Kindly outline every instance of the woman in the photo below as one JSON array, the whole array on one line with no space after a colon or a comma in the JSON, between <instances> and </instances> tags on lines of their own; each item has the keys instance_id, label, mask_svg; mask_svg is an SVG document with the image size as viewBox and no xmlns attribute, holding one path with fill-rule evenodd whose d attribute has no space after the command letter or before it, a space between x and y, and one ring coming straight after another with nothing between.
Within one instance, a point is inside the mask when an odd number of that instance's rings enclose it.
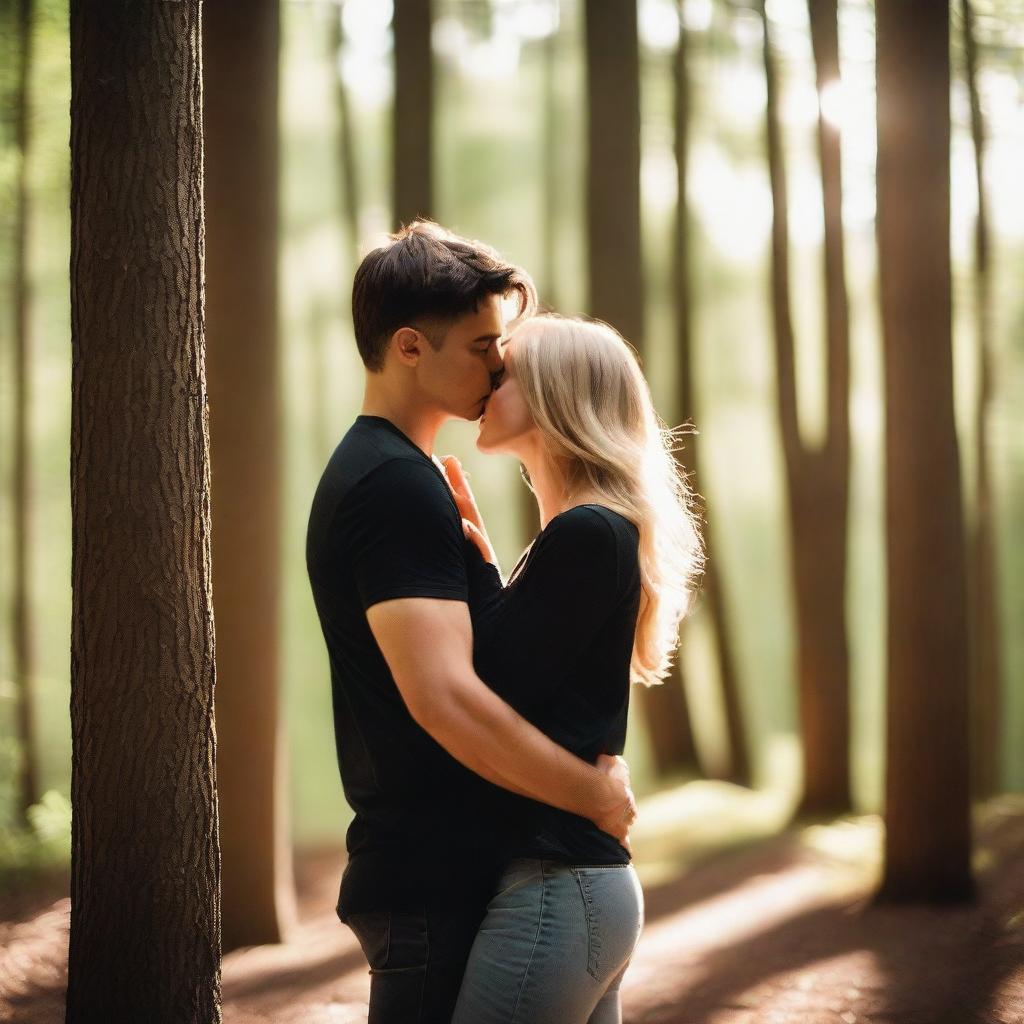
<instances>
[{"instance_id":1,"label":"woman","mask_svg":"<svg viewBox=\"0 0 1024 1024\"><path fill-rule=\"evenodd\" d=\"M543 315L526 322L513 333L506 348L504 376L487 403L477 443L481 451L517 455L538 502L542 529L504 585L470 489L455 459L446 466L467 533L483 554L471 585L475 662L480 676L523 715L572 752L593 762L600 753L621 754L625 739L630 680L653 685L666 675L701 562L700 543L689 491L671 452L672 435L661 428L636 358L621 336L604 324ZM619 986L642 927L642 894L626 848L585 819L503 792L509 861L473 946L453 1020L454 1024L612 1024L621 1020Z\"/></svg>"}]
</instances>

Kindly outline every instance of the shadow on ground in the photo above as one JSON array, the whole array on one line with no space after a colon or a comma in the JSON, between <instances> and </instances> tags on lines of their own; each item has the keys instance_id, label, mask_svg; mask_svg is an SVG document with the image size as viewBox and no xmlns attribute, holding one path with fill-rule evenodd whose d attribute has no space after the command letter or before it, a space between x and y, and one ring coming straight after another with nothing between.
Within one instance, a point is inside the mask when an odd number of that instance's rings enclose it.
<instances>
[{"instance_id":1,"label":"shadow on ground","mask_svg":"<svg viewBox=\"0 0 1024 1024\"><path fill-rule=\"evenodd\" d=\"M1024 799L1006 797L990 802L978 816L976 865L980 888L977 904L954 907L878 906L870 902L877 880L880 825L875 818L849 819L824 826L796 827L769 836L748 830L687 846L664 812L661 830L681 852L673 869L664 845L651 844L660 865L654 881L646 882L647 926L622 990L626 1024L1020 1024L1024 1021ZM287 943L238 950L224 957L224 1024L359 1024L365 1022L368 981L364 960L350 932L339 923L333 910L343 861L339 850L303 851L296 856L300 922ZM67 896L50 891L24 903L18 915L0 923L0 1019L27 1024L63 1024L69 908ZM643 864L644 842L636 845Z\"/></svg>"}]
</instances>

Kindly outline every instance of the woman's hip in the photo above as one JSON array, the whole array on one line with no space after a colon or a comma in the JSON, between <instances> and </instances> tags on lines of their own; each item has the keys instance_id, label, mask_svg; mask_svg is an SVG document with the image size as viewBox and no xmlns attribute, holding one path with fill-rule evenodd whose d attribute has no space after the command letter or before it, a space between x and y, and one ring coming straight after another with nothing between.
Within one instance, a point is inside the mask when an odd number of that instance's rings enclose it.
<instances>
[{"instance_id":1,"label":"woman's hip","mask_svg":"<svg viewBox=\"0 0 1024 1024\"><path fill-rule=\"evenodd\" d=\"M489 904L467 967L455 1022L517 1022L573 1024L587 1021L593 1008L622 973L635 948L643 923L643 896L636 873L630 864L569 865L547 860L517 859L508 865Z\"/></svg>"}]
</instances>

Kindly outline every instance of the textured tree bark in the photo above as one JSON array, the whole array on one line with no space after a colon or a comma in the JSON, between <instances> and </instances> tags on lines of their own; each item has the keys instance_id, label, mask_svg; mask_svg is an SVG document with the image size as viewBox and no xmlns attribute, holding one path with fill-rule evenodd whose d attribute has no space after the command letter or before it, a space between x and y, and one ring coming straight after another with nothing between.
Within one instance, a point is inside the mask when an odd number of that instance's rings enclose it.
<instances>
[{"instance_id":1,"label":"textured tree bark","mask_svg":"<svg viewBox=\"0 0 1024 1024\"><path fill-rule=\"evenodd\" d=\"M992 303L988 214L984 179L985 128L977 85L977 53L971 0L962 0L963 34L976 174L978 210L975 227L975 322L978 368L978 390L975 409L975 510L970 539L969 582L971 627L972 727L972 790L977 797L988 797L999 791L1001 779L1000 715L1002 692L998 592L998 558L988 448L988 416L993 400L992 347Z\"/></svg>"},{"instance_id":2,"label":"textured tree bark","mask_svg":"<svg viewBox=\"0 0 1024 1024\"><path fill-rule=\"evenodd\" d=\"M639 47L636 4L587 0L585 8L587 99L588 103L587 198L588 310L594 317L612 324L642 355L644 342L644 308L640 216L640 126ZM696 771L696 758L685 695L677 668L662 686L641 688L640 702L647 725L655 768L659 775Z\"/></svg>"},{"instance_id":3,"label":"textured tree bark","mask_svg":"<svg viewBox=\"0 0 1024 1024\"><path fill-rule=\"evenodd\" d=\"M771 277L778 413L785 468L797 633L797 686L803 762L803 790L798 816L826 816L844 812L851 807L850 772L849 658L845 618L845 598L849 460L849 332L843 249L839 131L819 114L818 133L825 225L826 438L822 449L810 449L800 438L788 267L788 223L785 162L777 106L777 86L769 19L762 1L766 86L766 136L773 207ZM810 0L809 11L818 90L839 77L836 0Z\"/></svg>"},{"instance_id":4,"label":"textured tree bark","mask_svg":"<svg viewBox=\"0 0 1024 1024\"><path fill-rule=\"evenodd\" d=\"M200 0L169 3L73 0L70 11L71 72L72 558L72 877L67 1020L72 1023L220 1021L220 916L214 723L214 634L210 571L209 468L204 345Z\"/></svg>"},{"instance_id":5,"label":"textured tree bark","mask_svg":"<svg viewBox=\"0 0 1024 1024\"><path fill-rule=\"evenodd\" d=\"M880 898L894 900L957 900L972 895L968 739L968 665L965 543L953 401L950 242L950 121L949 4L922 0L887 1L876 6L877 105L877 218L885 403L888 654L886 818L885 866Z\"/></svg>"},{"instance_id":6,"label":"textured tree bark","mask_svg":"<svg viewBox=\"0 0 1024 1024\"><path fill-rule=\"evenodd\" d=\"M677 339L677 391L680 422L700 422L694 379L693 313L694 299L691 277L689 214L687 205L690 119L690 84L688 68L688 35L680 4L679 40L674 61L674 142L677 171L677 215L673 252L673 280L675 284ZM704 525L705 564L702 589L712 624L719 670L727 743L727 760L716 774L737 784L749 785L751 780L749 757L737 671L727 616L723 575L718 572L713 550L710 524ZM687 470L698 480L699 437L695 432L690 436L685 452Z\"/></svg>"},{"instance_id":7,"label":"textured tree bark","mask_svg":"<svg viewBox=\"0 0 1024 1024\"><path fill-rule=\"evenodd\" d=\"M286 748L279 711L279 627L281 507L280 409L277 324L278 135L277 125L279 16L277 0L237 5L220 0L204 6L204 97L207 240L207 350L211 413L214 594L218 631L217 668L218 782L222 863L222 928L224 949L281 941L294 919L294 892L287 810Z\"/></svg>"},{"instance_id":8,"label":"textured tree bark","mask_svg":"<svg viewBox=\"0 0 1024 1024\"><path fill-rule=\"evenodd\" d=\"M17 30L20 59L15 98L16 140L19 157L14 217L14 303L15 309L14 370L13 561L12 607L13 629L13 680L16 697L16 724L20 753L17 787L18 810L23 824L28 824L27 810L40 799L40 781L34 727L33 695L36 666L35 629L33 612L30 563L34 540L32 529L31 403L32 377L29 261L30 257L28 223L30 203L28 158L30 141L30 84L33 50L32 27L33 5L31 0L20 0L17 10Z\"/></svg>"},{"instance_id":9,"label":"textured tree bark","mask_svg":"<svg viewBox=\"0 0 1024 1024\"><path fill-rule=\"evenodd\" d=\"M393 185L393 218L396 227L420 217L431 217L433 213L433 91L434 80L431 42L432 16L432 0L399 0L394 6L393 22L394 46Z\"/></svg>"}]
</instances>

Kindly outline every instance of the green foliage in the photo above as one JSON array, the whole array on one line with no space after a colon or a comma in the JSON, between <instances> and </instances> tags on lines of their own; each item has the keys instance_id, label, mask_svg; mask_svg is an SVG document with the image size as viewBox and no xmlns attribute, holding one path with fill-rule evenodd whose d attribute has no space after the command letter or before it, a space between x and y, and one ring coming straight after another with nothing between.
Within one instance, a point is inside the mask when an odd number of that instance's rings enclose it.
<instances>
[{"instance_id":1,"label":"green foliage","mask_svg":"<svg viewBox=\"0 0 1024 1024\"><path fill-rule=\"evenodd\" d=\"M71 805L66 796L54 790L47 791L38 802L27 809L27 824L20 822L16 781L21 755L20 744L11 737L0 738L0 821L6 823L0 829L0 895L34 875L67 866L70 858Z\"/></svg>"}]
</instances>

